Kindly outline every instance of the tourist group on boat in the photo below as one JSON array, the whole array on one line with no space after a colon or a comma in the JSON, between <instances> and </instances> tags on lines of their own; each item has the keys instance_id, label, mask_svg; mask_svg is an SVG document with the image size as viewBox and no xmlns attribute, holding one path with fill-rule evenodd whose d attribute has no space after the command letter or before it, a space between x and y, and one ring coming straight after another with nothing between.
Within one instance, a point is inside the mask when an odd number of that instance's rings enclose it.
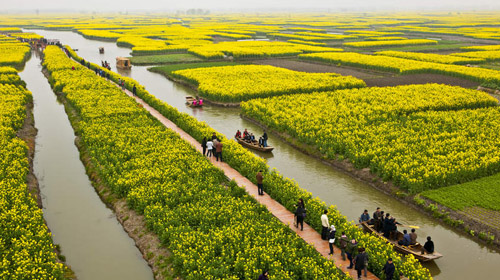
<instances>
[{"instance_id":1,"label":"tourist group on boat","mask_svg":"<svg viewBox=\"0 0 500 280\"><path fill-rule=\"evenodd\" d=\"M237 130L236 135L235 133L235 138L240 141L243 141L250 144L255 145L262 148L267 148L268 146L267 142L268 140L268 136L266 131L264 131L262 136L259 137L258 142L254 134L250 132L245 128L242 134L240 130Z\"/></svg>"}]
</instances>

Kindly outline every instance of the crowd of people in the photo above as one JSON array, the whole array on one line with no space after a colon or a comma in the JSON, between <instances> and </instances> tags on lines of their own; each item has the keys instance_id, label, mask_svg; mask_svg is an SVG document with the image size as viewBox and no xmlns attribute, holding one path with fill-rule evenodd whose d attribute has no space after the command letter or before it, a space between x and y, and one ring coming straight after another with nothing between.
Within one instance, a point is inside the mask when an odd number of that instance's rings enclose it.
<instances>
[{"instance_id":1,"label":"crowd of people","mask_svg":"<svg viewBox=\"0 0 500 280\"><path fill-rule=\"evenodd\" d=\"M211 137L211 138L204 137L201 144L203 151L203 155L209 157L215 156L216 160L217 161L223 161L222 154L223 145L221 141L217 136L215 131Z\"/></svg>"},{"instance_id":2,"label":"crowd of people","mask_svg":"<svg viewBox=\"0 0 500 280\"><path fill-rule=\"evenodd\" d=\"M249 131L245 128L242 134L238 129L235 135L235 138L240 139L242 139L247 142L257 144L257 142L256 138L253 133L247 132ZM259 137L258 142L258 146L261 147L268 147L267 140L268 142L268 136L266 131L264 131L262 136Z\"/></svg>"}]
</instances>

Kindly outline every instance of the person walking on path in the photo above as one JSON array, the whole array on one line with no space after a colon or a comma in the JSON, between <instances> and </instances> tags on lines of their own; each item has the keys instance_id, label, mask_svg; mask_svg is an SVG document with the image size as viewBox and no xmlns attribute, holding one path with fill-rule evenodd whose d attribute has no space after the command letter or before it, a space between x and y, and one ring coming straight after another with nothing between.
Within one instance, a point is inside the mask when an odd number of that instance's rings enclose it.
<instances>
[{"instance_id":1,"label":"person walking on path","mask_svg":"<svg viewBox=\"0 0 500 280\"><path fill-rule=\"evenodd\" d=\"M207 150L207 157L211 157L212 155L213 146L213 142L210 140L208 140L206 144Z\"/></svg>"},{"instance_id":2,"label":"person walking on path","mask_svg":"<svg viewBox=\"0 0 500 280\"><path fill-rule=\"evenodd\" d=\"M219 157L221 162L223 161L222 159L222 155L223 143L222 145L221 141L217 141L216 146L215 144L216 154L216 160L219 161Z\"/></svg>"},{"instance_id":3,"label":"person walking on path","mask_svg":"<svg viewBox=\"0 0 500 280\"><path fill-rule=\"evenodd\" d=\"M334 225L331 225L331 226L328 238L329 245L330 251L329 255L333 255L334 251L334 250L333 246L335 241L336 235L336 229Z\"/></svg>"},{"instance_id":4,"label":"person walking on path","mask_svg":"<svg viewBox=\"0 0 500 280\"><path fill-rule=\"evenodd\" d=\"M368 273L368 269L366 268L368 268L369 256L367 253L365 248L361 248L364 250L360 253L363 255L364 255L364 266L363 271L364 269L364 275L366 279Z\"/></svg>"},{"instance_id":5,"label":"person walking on path","mask_svg":"<svg viewBox=\"0 0 500 280\"><path fill-rule=\"evenodd\" d=\"M216 139L218 139L215 132L213 132L213 134L211 138L212 141Z\"/></svg>"},{"instance_id":6,"label":"person walking on path","mask_svg":"<svg viewBox=\"0 0 500 280\"><path fill-rule=\"evenodd\" d=\"M263 179L262 170L259 170L257 174L256 175L257 184L258 188L258 195L264 195L263 186Z\"/></svg>"},{"instance_id":7,"label":"person walking on path","mask_svg":"<svg viewBox=\"0 0 500 280\"><path fill-rule=\"evenodd\" d=\"M393 280L393 276L395 271L395 266L393 263L392 258L389 258L384 266L382 270L383 271L385 275L385 279L388 280Z\"/></svg>"},{"instance_id":8,"label":"person walking on path","mask_svg":"<svg viewBox=\"0 0 500 280\"><path fill-rule=\"evenodd\" d=\"M300 198L298 203L296 206L297 208L295 212L296 222L296 223L295 227L298 228L299 223L301 226L301 231L303 231L303 225L304 219L306 215L306 211L304 203L302 198Z\"/></svg>"},{"instance_id":9,"label":"person walking on path","mask_svg":"<svg viewBox=\"0 0 500 280\"><path fill-rule=\"evenodd\" d=\"M352 269L353 267L353 261L358 253L358 244L354 238L347 244L346 250L347 256L347 257L349 260L350 264L348 268L348 269Z\"/></svg>"},{"instance_id":10,"label":"person walking on path","mask_svg":"<svg viewBox=\"0 0 500 280\"><path fill-rule=\"evenodd\" d=\"M341 256L344 261L346 260L346 251L347 245L349 242L349 240L345 233L346 232L342 232L342 234L340 238L340 242Z\"/></svg>"},{"instance_id":11,"label":"person walking on path","mask_svg":"<svg viewBox=\"0 0 500 280\"><path fill-rule=\"evenodd\" d=\"M136 96L136 93L137 89L135 84L134 83L132 90L133 97L134 96Z\"/></svg>"},{"instance_id":12,"label":"person walking on path","mask_svg":"<svg viewBox=\"0 0 500 280\"><path fill-rule=\"evenodd\" d=\"M321 216L322 227L322 231L321 235L323 240L327 240L328 239L328 235L329 227L330 227L328 217L327 215L328 211L326 210L324 210L324 214L322 215Z\"/></svg>"},{"instance_id":13,"label":"person walking on path","mask_svg":"<svg viewBox=\"0 0 500 280\"><path fill-rule=\"evenodd\" d=\"M269 278L268 279L269 273L268 275L268 270L266 270L268 269L264 270L262 274L259 276L258 280L268 280Z\"/></svg>"},{"instance_id":14,"label":"person walking on path","mask_svg":"<svg viewBox=\"0 0 500 280\"><path fill-rule=\"evenodd\" d=\"M361 279L362 272L365 268L366 260L366 254L363 253L365 252L364 248L358 248L358 253L353 261L355 266L356 272L357 270L358 279Z\"/></svg>"},{"instance_id":15,"label":"person walking on path","mask_svg":"<svg viewBox=\"0 0 500 280\"><path fill-rule=\"evenodd\" d=\"M207 150L206 152L207 148L207 139L208 138L204 137L201 144L203 150L203 154L205 157Z\"/></svg>"}]
</instances>

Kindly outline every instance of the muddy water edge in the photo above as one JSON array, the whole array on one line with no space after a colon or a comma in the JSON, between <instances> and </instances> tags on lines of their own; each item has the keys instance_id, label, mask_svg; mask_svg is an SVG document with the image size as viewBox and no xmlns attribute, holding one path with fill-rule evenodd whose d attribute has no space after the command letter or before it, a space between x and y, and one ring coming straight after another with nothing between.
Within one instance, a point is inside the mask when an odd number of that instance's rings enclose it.
<instances>
[{"instance_id":1,"label":"muddy water edge","mask_svg":"<svg viewBox=\"0 0 500 280\"><path fill-rule=\"evenodd\" d=\"M41 71L40 59L34 53L24 69L20 74L21 78L27 83L27 88L33 93L35 126L38 131L35 142L35 153L33 167L40 186L40 195L42 199L44 217L53 235L54 243L61 245L61 254L66 257L66 262L72 269L79 280L87 279L91 280L102 279L153 279L153 273L132 240L123 229L112 212L100 199L85 172L85 168L80 160L80 154L74 143L75 139L74 133L64 110L63 105L58 102L47 80Z\"/></svg>"},{"instance_id":2,"label":"muddy water edge","mask_svg":"<svg viewBox=\"0 0 500 280\"><path fill-rule=\"evenodd\" d=\"M477 243L465 235L456 232L406 205L360 181L317 160L301 152L284 142L278 137L270 135L269 143L275 147L273 154L256 154L266 159L269 166L278 170L284 175L297 181L301 187L306 189L327 203L337 205L338 209L350 219L356 221L364 209L368 209L371 214L377 206L396 217L404 224L421 226L417 231L420 241L425 240L425 236L432 236L437 250L445 256L437 261L424 264L431 272L435 279L461 279L490 278L494 275L493 270L500 262L500 254ZM247 128L258 136L262 132L261 128L251 122L241 118L239 108L226 108L207 105L202 108L190 108L185 105L185 96L196 94L192 89L172 82L161 75L147 71L147 66L133 66L131 70L123 71L118 71L122 75L132 77L145 86L147 90L161 100L177 108L181 111L189 114L206 123L231 139L237 129ZM78 49L78 54L85 59L98 64L103 60L111 61L113 71L117 71L113 64L116 56L129 56L130 49L119 47L113 42L104 42L89 40L76 33L55 31L31 30L48 38L59 39L73 48ZM105 54L99 54L98 49L101 45L105 47Z\"/></svg>"}]
</instances>

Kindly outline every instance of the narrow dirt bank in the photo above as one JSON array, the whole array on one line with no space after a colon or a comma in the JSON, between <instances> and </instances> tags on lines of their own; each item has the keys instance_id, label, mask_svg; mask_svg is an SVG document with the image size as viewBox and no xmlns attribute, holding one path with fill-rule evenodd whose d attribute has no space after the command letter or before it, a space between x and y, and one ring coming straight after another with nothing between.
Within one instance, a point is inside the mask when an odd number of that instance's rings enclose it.
<instances>
[{"instance_id":1,"label":"narrow dirt bank","mask_svg":"<svg viewBox=\"0 0 500 280\"><path fill-rule=\"evenodd\" d=\"M465 232L477 241L486 245L495 250L500 252L500 230L466 216L465 214L448 208L441 205L436 206L437 210L432 211L433 207L429 204L437 205L433 202L424 198L424 203L417 203L415 198L422 200L418 195L410 195L396 186L391 182L385 182L378 176L370 172L369 168L359 169L355 168L348 160L336 160L328 159L318 151L316 147L298 142L296 139L289 135L269 128L256 120L242 114L241 117L265 129L296 149L308 155L316 158L328 165L352 177L369 185L409 206L427 216L436 219L443 225L461 233ZM492 233L495 237L494 241L481 239L478 233ZM471 235L471 230L476 233ZM463 223L457 222L462 220Z\"/></svg>"},{"instance_id":2,"label":"narrow dirt bank","mask_svg":"<svg viewBox=\"0 0 500 280\"><path fill-rule=\"evenodd\" d=\"M75 143L80 153L81 160L85 167L86 172L100 198L115 214L117 219L129 236L134 240L135 244L148 264L152 269L155 279L180 279L175 276L170 264L171 260L170 253L161 243L158 237L148 229L143 216L138 214L133 210L129 208L125 198L120 198L111 192L109 187L106 186L98 176L97 167L92 164L91 159L88 152L82 144L78 133L80 120L73 107L67 101L61 93L56 93L58 99L64 106L67 115L76 134ZM45 68L43 72L46 77L50 77Z\"/></svg>"}]
</instances>

